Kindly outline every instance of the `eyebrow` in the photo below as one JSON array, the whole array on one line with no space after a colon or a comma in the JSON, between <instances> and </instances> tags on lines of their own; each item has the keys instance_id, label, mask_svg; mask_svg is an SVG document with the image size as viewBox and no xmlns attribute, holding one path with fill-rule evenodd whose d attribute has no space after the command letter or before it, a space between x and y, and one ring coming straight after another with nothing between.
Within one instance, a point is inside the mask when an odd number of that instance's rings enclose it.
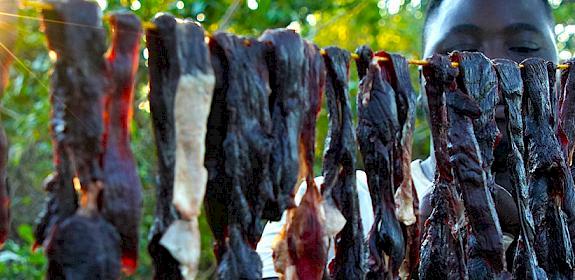
<instances>
[{"instance_id":1,"label":"eyebrow","mask_svg":"<svg viewBox=\"0 0 575 280\"><path fill-rule=\"evenodd\" d=\"M528 31L536 33L541 35L545 34L542 31L542 30L531 24L525 23L515 23L504 28L504 32L509 34L510 33L514 33L524 31Z\"/></svg>"},{"instance_id":2,"label":"eyebrow","mask_svg":"<svg viewBox=\"0 0 575 280\"><path fill-rule=\"evenodd\" d=\"M478 34L482 32L482 29L475 25L471 24L463 24L452 27L447 33L447 34L460 33L467 33Z\"/></svg>"}]
</instances>

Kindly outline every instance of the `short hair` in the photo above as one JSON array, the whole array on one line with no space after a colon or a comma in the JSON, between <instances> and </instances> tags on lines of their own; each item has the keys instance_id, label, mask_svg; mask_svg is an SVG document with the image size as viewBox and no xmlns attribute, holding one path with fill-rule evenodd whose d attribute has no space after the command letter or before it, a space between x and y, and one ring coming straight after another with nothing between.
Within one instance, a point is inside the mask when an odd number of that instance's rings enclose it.
<instances>
[{"instance_id":1,"label":"short hair","mask_svg":"<svg viewBox=\"0 0 575 280\"><path fill-rule=\"evenodd\" d=\"M429 2L426 9L424 18L424 22L422 36L422 43L425 44L426 40L425 34L427 24L430 19L437 11L443 2L443 0L429 0ZM548 0L542 0L545 8L545 13L551 25L554 25L554 19L552 14L552 10Z\"/></svg>"}]
</instances>

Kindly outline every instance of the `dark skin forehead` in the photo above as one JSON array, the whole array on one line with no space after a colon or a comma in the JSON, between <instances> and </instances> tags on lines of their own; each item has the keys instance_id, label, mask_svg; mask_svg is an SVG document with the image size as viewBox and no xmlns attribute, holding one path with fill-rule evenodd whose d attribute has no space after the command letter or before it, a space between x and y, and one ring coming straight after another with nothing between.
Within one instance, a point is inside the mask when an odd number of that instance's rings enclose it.
<instances>
[{"instance_id":1,"label":"dark skin forehead","mask_svg":"<svg viewBox=\"0 0 575 280\"><path fill-rule=\"evenodd\" d=\"M438 9L431 15L424 30L425 34L424 57L428 57L435 53L446 53L453 50L459 50L480 51L490 58L506 58L519 62L528 57L540 57L550 61L557 62L557 56L552 21L549 19L542 0L444 0Z\"/></svg>"}]
</instances>

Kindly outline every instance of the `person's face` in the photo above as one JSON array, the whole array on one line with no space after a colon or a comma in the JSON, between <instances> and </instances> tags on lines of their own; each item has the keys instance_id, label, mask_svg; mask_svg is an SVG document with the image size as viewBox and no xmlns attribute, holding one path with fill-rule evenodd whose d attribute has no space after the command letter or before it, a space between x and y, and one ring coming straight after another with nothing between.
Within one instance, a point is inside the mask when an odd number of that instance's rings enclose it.
<instances>
[{"instance_id":1,"label":"person's face","mask_svg":"<svg viewBox=\"0 0 575 280\"><path fill-rule=\"evenodd\" d=\"M510 1L492 0L445 0L429 20L425 29L426 39L424 50L424 57L428 57L435 53L448 53L454 50L467 51L480 51L490 58L506 58L519 62L529 57L539 57L557 63L557 56L553 28L545 12L545 7L542 0L514 0Z\"/></svg>"}]
</instances>

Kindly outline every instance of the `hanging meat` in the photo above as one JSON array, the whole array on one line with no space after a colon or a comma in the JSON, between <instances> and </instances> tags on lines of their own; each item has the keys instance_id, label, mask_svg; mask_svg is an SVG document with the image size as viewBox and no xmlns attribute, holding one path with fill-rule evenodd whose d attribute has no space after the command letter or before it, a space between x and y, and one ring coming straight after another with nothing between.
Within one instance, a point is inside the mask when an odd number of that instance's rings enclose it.
<instances>
[{"instance_id":1,"label":"hanging meat","mask_svg":"<svg viewBox=\"0 0 575 280\"><path fill-rule=\"evenodd\" d=\"M467 218L469 222L468 239L467 266L470 277L481 279L498 278L505 269L504 262L504 252L502 240L502 234L492 195L489 190L495 188L495 182L491 172L491 165L493 161L493 148L499 134L495 121L495 107L498 101L497 76L491 62L482 53L456 52L451 55L452 60L459 63L459 76L457 80L457 89L449 91L446 96L447 100L450 126L449 131L449 153L456 183L461 191Z\"/></svg>"},{"instance_id":2,"label":"hanging meat","mask_svg":"<svg viewBox=\"0 0 575 280\"><path fill-rule=\"evenodd\" d=\"M119 237L115 229L100 216L98 209L98 197L103 187L103 176L99 161L101 153L101 138L103 130L102 111L102 96L106 86L104 54L106 50L104 30L101 25L101 12L96 2L76 0L65 2L53 2L51 9L43 11L45 31L49 48L57 54L57 59L52 77L52 131L56 152L56 166L68 170L58 170L57 180L62 181L51 185L70 187L73 181L75 189L81 192L80 208L74 215L51 225L46 251L48 259L47 279L115 279L119 277L120 267ZM55 200L59 203L73 203L69 200ZM56 207L68 208L72 205L56 205ZM61 166L60 159L66 159Z\"/></svg>"},{"instance_id":3,"label":"hanging meat","mask_svg":"<svg viewBox=\"0 0 575 280\"><path fill-rule=\"evenodd\" d=\"M396 278L405 255L405 242L401 226L395 214L394 185L394 170L393 166L394 148L400 128L399 126L395 92L389 83L377 62L372 62L369 66L366 76L362 78L358 99L358 112L359 110L357 133L359 146L363 159L374 212L374 224L370 231L368 244L369 250L367 279ZM360 53L360 59L366 57ZM362 62L357 67L368 63Z\"/></svg>"},{"instance_id":4,"label":"hanging meat","mask_svg":"<svg viewBox=\"0 0 575 280\"><path fill-rule=\"evenodd\" d=\"M178 22L176 29L177 50L180 64L180 77L177 86L174 109L176 142L175 165L175 174L173 196L173 203L180 215L180 219L173 222L160 241L160 244L169 250L174 258L180 262L182 273L186 279L195 279L198 269L201 247L200 233L198 225L198 219L204 197L207 178L207 171L204 166L204 157L206 133L206 125L211 104L215 79L209 58L208 50L204 37L204 29L198 24L192 21L186 20Z\"/></svg>"},{"instance_id":5,"label":"hanging meat","mask_svg":"<svg viewBox=\"0 0 575 280\"><path fill-rule=\"evenodd\" d=\"M303 73L305 81L305 91L309 94L306 98L309 105L305 108L303 128L299 136L300 174L305 178L307 188L299 206L288 211L286 224L272 246L275 270L285 279L322 279L326 267L328 243L329 241L321 195L313 179L313 165L315 146L315 135L316 117L320 110L322 94L325 85L326 75L325 66L319 50L316 45L305 41L304 52L307 68Z\"/></svg>"},{"instance_id":6,"label":"hanging meat","mask_svg":"<svg viewBox=\"0 0 575 280\"><path fill-rule=\"evenodd\" d=\"M423 67L423 74L425 78L425 92L428 102L431 132L433 141L434 154L437 166L431 196L431 205L433 209L425 225L422 237L419 272L419 279L467 279L468 275L465 262L464 241L461 233L464 221L463 212L463 206L461 200L454 184L454 180L448 152L448 124L446 102L446 95L454 84L459 71L451 67L451 63L448 57L443 55L434 55L429 60L429 64Z\"/></svg>"},{"instance_id":7,"label":"hanging meat","mask_svg":"<svg viewBox=\"0 0 575 280\"><path fill-rule=\"evenodd\" d=\"M216 255L219 260L218 275L219 279L234 279L243 278L252 279L261 277L261 260L254 250L263 230L260 220L264 207L269 199L273 198L273 193L269 165L272 149L272 125L269 113L268 97L270 92L268 68L265 61L268 45L255 39L238 37L234 35L223 33L216 33L210 40L210 48L216 79L213 104L223 100L223 104L214 104L209 116L205 164L208 169L209 177L205 202L208 219L216 240ZM233 252L250 252L241 257ZM225 105L225 108L213 108ZM224 169L215 170L218 166ZM220 142L222 146L213 144Z\"/></svg>"},{"instance_id":8,"label":"hanging meat","mask_svg":"<svg viewBox=\"0 0 575 280\"><path fill-rule=\"evenodd\" d=\"M9 189L7 176L8 146L8 141L4 129L0 122L0 247L1 249L8 236L10 229L10 206ZM16 33L12 32L3 32L0 36L0 97L4 96L4 90L9 80L9 68L13 59L11 51L14 46L16 38ZM0 11L7 15L17 13L17 1L6 1L0 3ZM0 28L8 31L15 22L17 18L8 16L0 16Z\"/></svg>"},{"instance_id":9,"label":"hanging meat","mask_svg":"<svg viewBox=\"0 0 575 280\"><path fill-rule=\"evenodd\" d=\"M562 209L562 202L568 187L566 170L562 152L554 132L552 116L549 98L549 80L548 63L541 59L533 58L523 61L522 76L526 103L522 104L526 111L525 133L527 169L529 176L529 186L530 208L532 212L535 227L534 246L539 264L547 273L550 279L572 279L574 259L570 235L567 226L565 214Z\"/></svg>"},{"instance_id":10,"label":"hanging meat","mask_svg":"<svg viewBox=\"0 0 575 280\"><path fill-rule=\"evenodd\" d=\"M299 159L299 137L302 132L306 109L309 105L309 94L305 88L305 80L301 78L301 73L305 71L308 66L304 51L305 42L295 31L287 29L266 30L259 40L271 44L270 53L267 57L267 61L270 77L271 94L269 100L270 112L272 120L274 144L270 162L274 198L269 200L262 218L274 220L279 220L284 210L295 206L293 200L294 189L298 181L300 164Z\"/></svg>"},{"instance_id":11,"label":"hanging meat","mask_svg":"<svg viewBox=\"0 0 575 280\"><path fill-rule=\"evenodd\" d=\"M149 64L150 86L149 100L158 161L158 174L156 194L156 205L154 222L150 231L148 249L153 261L154 271L154 279L182 279L179 267L179 263L160 242L167 229L179 217L172 204L175 167L175 160L176 148L174 111L175 99L180 73L179 59L177 50L176 27L176 21L173 16L166 14L158 14L152 22L156 28L146 30L146 40L149 53Z\"/></svg>"},{"instance_id":12,"label":"hanging meat","mask_svg":"<svg viewBox=\"0 0 575 280\"><path fill-rule=\"evenodd\" d=\"M49 244L46 248L46 253L48 257L48 266L46 279L92 279L96 280L113 279L119 279L121 266L120 263L119 237L113 226L99 216L89 216L77 214L66 219L58 225L51 237Z\"/></svg>"},{"instance_id":13,"label":"hanging meat","mask_svg":"<svg viewBox=\"0 0 575 280\"><path fill-rule=\"evenodd\" d=\"M415 126L416 95L411 83L408 64L406 59L400 55L383 52L377 52L376 57L385 59L380 61L380 66L384 75L394 90L396 97L398 120L400 128L395 145L394 154L394 186L396 189L395 195L396 215L401 224L404 229L406 241L406 257L402 265L400 275L403 278L411 279L413 275L417 275L417 266L419 262L420 235L419 230L419 211L418 207L419 203L413 182L411 176L411 158L413 139L413 134Z\"/></svg>"},{"instance_id":14,"label":"hanging meat","mask_svg":"<svg viewBox=\"0 0 575 280\"><path fill-rule=\"evenodd\" d=\"M575 73L575 67L569 67L569 68L561 71L561 92L559 101L560 105L559 121L559 125L563 134L559 134L558 136L564 150L563 152L569 166L572 166L573 158L573 154L575 150ZM566 62L567 65L572 66L574 59Z\"/></svg>"},{"instance_id":15,"label":"hanging meat","mask_svg":"<svg viewBox=\"0 0 575 280\"><path fill-rule=\"evenodd\" d=\"M473 120L473 124L475 135L481 151L482 166L486 175L488 186L491 191L494 187L495 181L490 169L494 159L493 152L495 145L499 140L500 134L495 121L495 108L499 100L497 88L497 79L495 71L490 61L482 53L466 52L455 52L451 55L452 60L459 63L459 70L458 85L460 89L475 100L479 105L481 112L481 116Z\"/></svg>"},{"instance_id":16,"label":"hanging meat","mask_svg":"<svg viewBox=\"0 0 575 280\"><path fill-rule=\"evenodd\" d=\"M504 102L506 117L508 121L507 126L507 135L511 149L511 154L508 160L508 164L510 171L512 184L515 188L515 198L518 209L520 225L520 234L517 241L517 247L514 258L512 271L514 279L546 279L546 273L539 267L533 247L533 238L534 230L533 217L528 206L529 192L523 155L525 151L523 133L522 101L523 97L523 83L519 66L515 62L504 59L498 59L493 61L497 73L500 96Z\"/></svg>"},{"instance_id":17,"label":"hanging meat","mask_svg":"<svg viewBox=\"0 0 575 280\"><path fill-rule=\"evenodd\" d=\"M551 119L553 129L557 132L559 120L559 92L557 89L557 68L554 62L547 61L547 68L549 79L549 100Z\"/></svg>"},{"instance_id":18,"label":"hanging meat","mask_svg":"<svg viewBox=\"0 0 575 280\"><path fill-rule=\"evenodd\" d=\"M226 136L228 124L228 119L226 97L226 92L227 84L224 76L227 72L227 68L225 59L220 59L222 50L218 49L218 45L211 43L211 38L209 46L211 64L214 72L215 82L210 111L208 118L205 144L206 146L204 164L208 172L208 178L204 200L204 205L208 222L214 237L214 253L218 263L221 262L221 258L225 251L225 241L228 223L228 208L230 197L230 190L231 178L225 173L225 162L223 146L223 142Z\"/></svg>"},{"instance_id":19,"label":"hanging meat","mask_svg":"<svg viewBox=\"0 0 575 280\"><path fill-rule=\"evenodd\" d=\"M324 183L322 187L322 193L326 215L326 221L333 225L337 222L335 215L343 215L345 226L335 235L335 257L330 266L330 274L332 279L361 279L365 277L364 243L358 196L356 184L355 165L356 141L348 89L349 77L350 53L336 47L327 47L325 51L324 59L326 66L327 74L325 95L327 103L329 125L324 154L323 169ZM332 207L332 212L339 211L331 217L328 214L328 207Z\"/></svg>"},{"instance_id":20,"label":"hanging meat","mask_svg":"<svg viewBox=\"0 0 575 280\"><path fill-rule=\"evenodd\" d=\"M102 166L104 174L104 181L106 186L103 192L103 199L102 214L117 230L120 236L120 241L123 271L130 275L137 269L139 232L138 230L142 207L141 183L138 176L134 158L130 146L130 125L132 117L132 108L134 93L135 75L138 67L139 53L139 44L142 32L140 20L132 13L112 13L110 19L113 35L111 47L107 54L107 58L109 67L110 89L104 99L104 126Z\"/></svg>"},{"instance_id":21,"label":"hanging meat","mask_svg":"<svg viewBox=\"0 0 575 280\"><path fill-rule=\"evenodd\" d=\"M573 65L573 60L566 62L571 67L561 72L561 88L559 98L559 102L561 105L558 115L558 127L556 131L557 136L560 143L563 148L565 162L562 162L562 166L565 170L566 177L565 181L566 185L562 208L565 212L571 238L571 244L575 243L575 185L573 182L573 175L575 172L575 168L572 163L573 161L573 153L575 145L575 125L574 121L575 115L575 109L572 108L575 106L575 85L572 73L575 72Z\"/></svg>"}]
</instances>

